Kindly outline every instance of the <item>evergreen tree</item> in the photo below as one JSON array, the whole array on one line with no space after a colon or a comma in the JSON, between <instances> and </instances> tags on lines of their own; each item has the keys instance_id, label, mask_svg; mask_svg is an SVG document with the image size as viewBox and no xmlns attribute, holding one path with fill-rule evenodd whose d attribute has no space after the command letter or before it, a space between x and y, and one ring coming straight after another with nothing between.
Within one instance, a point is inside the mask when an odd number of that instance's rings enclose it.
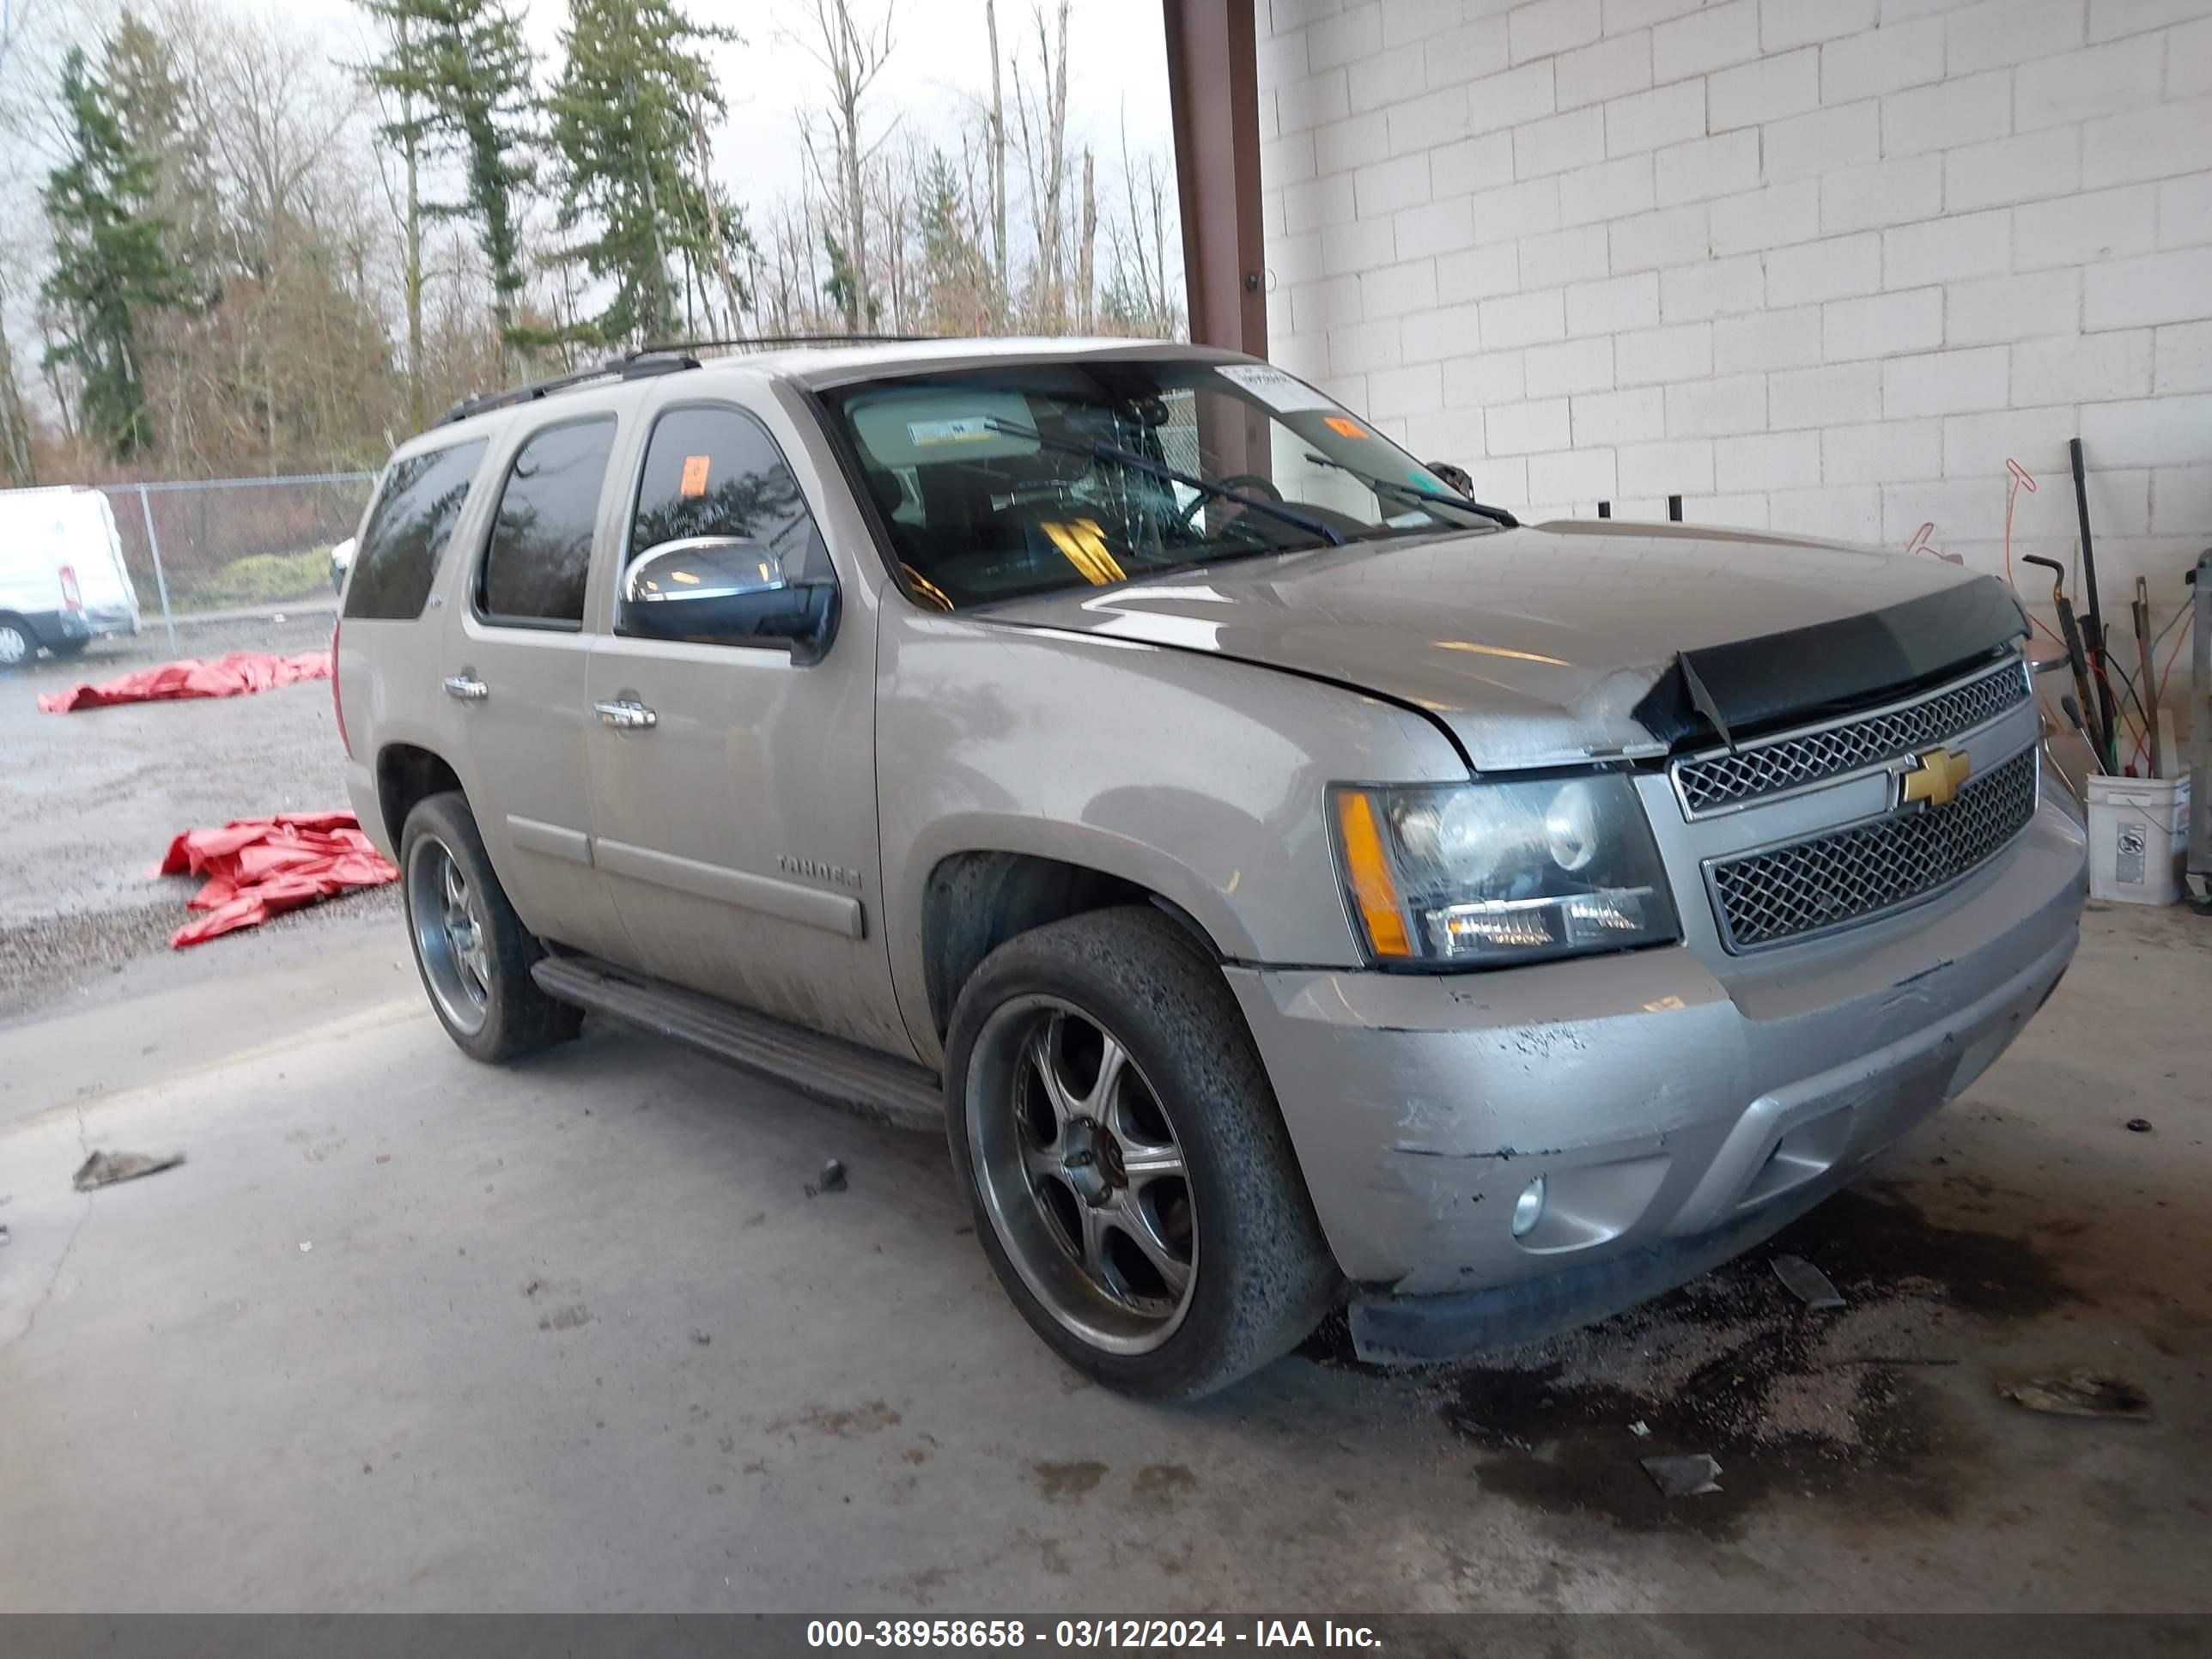
<instances>
[{"instance_id":1,"label":"evergreen tree","mask_svg":"<svg viewBox=\"0 0 2212 1659\"><path fill-rule=\"evenodd\" d=\"M66 159L49 174L41 198L53 241L54 266L40 293L57 314L61 340L48 352L48 363L72 368L81 379L80 409L83 425L120 460L150 448L154 434L143 379L137 323L145 312L186 304L187 277L164 246L168 224L155 208L159 172L156 159L131 144L112 88L89 69L82 48L72 48L64 61L60 89Z\"/></svg>"},{"instance_id":2,"label":"evergreen tree","mask_svg":"<svg viewBox=\"0 0 2212 1659\"><path fill-rule=\"evenodd\" d=\"M167 224L166 246L198 293L211 299L219 287L222 259L220 198L210 148L172 40L126 7L104 46L102 74L129 146L155 161L153 205Z\"/></svg>"},{"instance_id":3,"label":"evergreen tree","mask_svg":"<svg viewBox=\"0 0 2212 1659\"><path fill-rule=\"evenodd\" d=\"M872 325L876 308L872 296L863 301L849 255L834 231L825 228L822 234L828 270L822 287L822 295L852 325L864 314Z\"/></svg>"},{"instance_id":4,"label":"evergreen tree","mask_svg":"<svg viewBox=\"0 0 2212 1659\"><path fill-rule=\"evenodd\" d=\"M608 305L587 328L591 338L605 343L672 338L679 330L678 304L695 278L727 268L730 256L750 244L733 204L708 195L705 182L685 170L684 157L698 153L702 123L726 107L703 50L710 42L736 39L730 30L693 23L671 0L570 0L568 24L562 37L567 64L549 101L551 140L562 168L561 228L587 232L565 255L613 285Z\"/></svg>"},{"instance_id":5,"label":"evergreen tree","mask_svg":"<svg viewBox=\"0 0 2212 1659\"><path fill-rule=\"evenodd\" d=\"M994 266L972 224L961 178L950 157L941 149L933 148L918 184L919 205L917 214L921 272L923 315L930 331L954 335L990 333L993 323Z\"/></svg>"},{"instance_id":6,"label":"evergreen tree","mask_svg":"<svg viewBox=\"0 0 2212 1659\"><path fill-rule=\"evenodd\" d=\"M392 45L386 56L362 70L368 85L388 96L400 112L383 128L394 143L454 157L462 163L465 186L460 202L422 204L423 212L469 218L492 270L495 324L504 344L516 340L515 308L525 285L520 254L519 198L535 183L536 170L530 155L532 58L509 0L361 0L366 9L384 26Z\"/></svg>"}]
</instances>

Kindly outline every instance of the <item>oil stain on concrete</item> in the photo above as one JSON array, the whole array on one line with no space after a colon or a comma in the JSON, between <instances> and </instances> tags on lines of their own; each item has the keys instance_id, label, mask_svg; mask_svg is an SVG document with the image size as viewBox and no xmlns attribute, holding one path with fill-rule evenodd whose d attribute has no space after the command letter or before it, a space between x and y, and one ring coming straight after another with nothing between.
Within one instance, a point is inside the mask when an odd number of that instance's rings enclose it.
<instances>
[{"instance_id":1,"label":"oil stain on concrete","mask_svg":"<svg viewBox=\"0 0 2212 1659\"><path fill-rule=\"evenodd\" d=\"M794 1417L776 1419L767 1425L769 1433L787 1432L801 1428L830 1439L850 1440L900 1425L902 1416L882 1400L871 1400L854 1407L834 1407L817 1402L810 1404Z\"/></svg>"},{"instance_id":2,"label":"oil stain on concrete","mask_svg":"<svg viewBox=\"0 0 2212 1659\"><path fill-rule=\"evenodd\" d=\"M1079 1500L1094 1491L1108 1471L1105 1463L1093 1460L1036 1461L1030 1465L1044 1498L1053 1502Z\"/></svg>"},{"instance_id":3,"label":"oil stain on concrete","mask_svg":"<svg viewBox=\"0 0 2212 1659\"><path fill-rule=\"evenodd\" d=\"M1479 1454L1474 1472L1486 1488L1541 1510L1594 1512L1626 1531L1732 1535L1752 1510L1780 1494L1842 1498L1871 1517L1950 1515L1973 1462L1973 1435L1952 1418L1926 1380L1945 1362L1972 1349L1959 1322L2025 1321L2073 1299L2051 1263L2021 1239L1932 1223L1895 1188L1840 1193L1736 1262L1604 1323L1468 1364L1421 1372L1413 1385ZM1639 1465L1644 1456L1709 1453L1721 1464L1720 1492L1668 1500ZM1783 1253L1801 1255L1823 1269L1847 1299L1843 1310L1808 1312L1773 1277L1771 1261ZM1308 1357L1336 1359L1328 1343Z\"/></svg>"}]
</instances>

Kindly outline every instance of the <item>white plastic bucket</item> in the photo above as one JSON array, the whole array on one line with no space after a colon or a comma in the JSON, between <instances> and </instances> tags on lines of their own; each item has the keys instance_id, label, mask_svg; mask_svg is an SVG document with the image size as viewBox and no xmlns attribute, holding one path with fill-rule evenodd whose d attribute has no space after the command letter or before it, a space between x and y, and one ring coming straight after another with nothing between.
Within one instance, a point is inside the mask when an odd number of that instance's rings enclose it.
<instances>
[{"instance_id":1,"label":"white plastic bucket","mask_svg":"<svg viewBox=\"0 0 2212 1659\"><path fill-rule=\"evenodd\" d=\"M2091 896L2094 899L2155 905L2173 904L2180 896L2190 812L2190 778L2142 780L2092 774L2086 779Z\"/></svg>"}]
</instances>

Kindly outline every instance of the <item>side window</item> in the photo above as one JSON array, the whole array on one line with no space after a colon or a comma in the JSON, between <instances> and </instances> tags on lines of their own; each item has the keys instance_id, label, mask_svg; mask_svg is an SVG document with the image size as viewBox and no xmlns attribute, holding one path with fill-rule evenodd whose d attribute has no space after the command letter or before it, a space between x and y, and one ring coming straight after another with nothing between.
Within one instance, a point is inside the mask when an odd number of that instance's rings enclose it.
<instances>
[{"instance_id":1,"label":"side window","mask_svg":"<svg viewBox=\"0 0 2212 1659\"><path fill-rule=\"evenodd\" d=\"M441 553L457 520L487 446L479 439L412 455L392 463L361 541L345 597L344 614L348 618L410 620L420 616L427 602Z\"/></svg>"},{"instance_id":2,"label":"side window","mask_svg":"<svg viewBox=\"0 0 2212 1659\"><path fill-rule=\"evenodd\" d=\"M505 481L477 580L477 607L487 621L580 629L599 504L617 427L611 416L550 427L533 434L519 452Z\"/></svg>"},{"instance_id":3,"label":"side window","mask_svg":"<svg viewBox=\"0 0 2212 1659\"><path fill-rule=\"evenodd\" d=\"M828 580L832 578L825 547L796 479L773 438L755 417L732 407L673 408L659 417L648 441L625 562L665 541L700 536L741 536L761 541L779 556L788 581Z\"/></svg>"}]
</instances>

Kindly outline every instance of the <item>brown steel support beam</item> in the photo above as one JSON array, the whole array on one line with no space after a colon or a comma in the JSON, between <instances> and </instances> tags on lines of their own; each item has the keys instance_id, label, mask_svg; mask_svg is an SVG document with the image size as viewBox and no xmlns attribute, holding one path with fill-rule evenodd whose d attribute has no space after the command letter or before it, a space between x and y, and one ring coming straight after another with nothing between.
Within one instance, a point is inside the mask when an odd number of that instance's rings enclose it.
<instances>
[{"instance_id":1,"label":"brown steel support beam","mask_svg":"<svg viewBox=\"0 0 2212 1659\"><path fill-rule=\"evenodd\" d=\"M1254 0L1163 0L1171 111L1182 220L1190 337L1194 343L1226 347L1263 358L1267 354L1267 319Z\"/></svg>"}]
</instances>

